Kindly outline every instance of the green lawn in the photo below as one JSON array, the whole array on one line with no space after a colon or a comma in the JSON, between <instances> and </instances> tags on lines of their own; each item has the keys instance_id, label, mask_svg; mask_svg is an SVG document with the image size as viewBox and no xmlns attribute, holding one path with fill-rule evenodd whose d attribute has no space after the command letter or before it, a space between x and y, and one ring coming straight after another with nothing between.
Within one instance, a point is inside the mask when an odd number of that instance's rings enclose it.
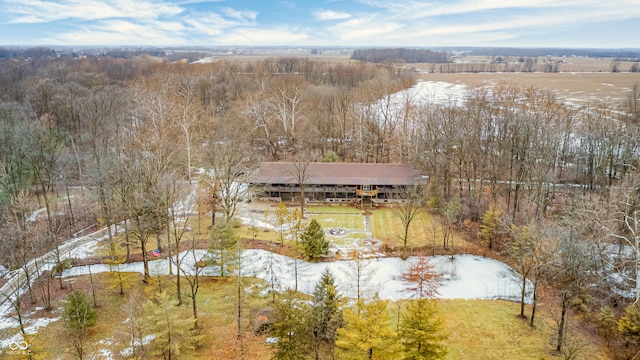
<instances>
[{"instance_id":1,"label":"green lawn","mask_svg":"<svg viewBox=\"0 0 640 360\"><path fill-rule=\"evenodd\" d=\"M236 229L238 237L242 239L255 239L268 241L275 242L280 242L280 234L276 230L272 229L266 229L263 227L253 227L244 224Z\"/></svg>"},{"instance_id":2,"label":"green lawn","mask_svg":"<svg viewBox=\"0 0 640 360\"><path fill-rule=\"evenodd\" d=\"M403 245L402 240L404 226L397 214L397 210L391 208L373 209L371 216L371 225L373 238L381 240L387 244L399 247ZM440 226L439 219L426 211L421 210L411 223L409 230L409 235L408 246L440 246L442 243L442 232ZM463 240L456 234L454 234L454 244L460 244Z\"/></svg>"},{"instance_id":3,"label":"green lawn","mask_svg":"<svg viewBox=\"0 0 640 360\"><path fill-rule=\"evenodd\" d=\"M343 214L308 214L307 216L312 219L314 219L319 222L322 227L326 229L339 228L348 229L352 231L365 231L364 218L361 214L355 214L345 213Z\"/></svg>"},{"instance_id":4,"label":"green lawn","mask_svg":"<svg viewBox=\"0 0 640 360\"><path fill-rule=\"evenodd\" d=\"M143 302L153 293L161 288L165 291L175 293L174 280L168 277L153 278L149 285L141 281L142 275L137 274L125 274L131 286L125 290L125 295L119 295L118 290L113 288L113 281L109 274L94 275L94 282L97 286L98 312L98 322L90 330L85 346L89 354L107 350L120 358L120 353L127 345L129 341L127 324L129 316L127 310L133 292ZM229 344L235 344L236 336L237 287L236 278L212 278L204 277L198 295L198 306L199 322L202 326L202 349L182 354L189 359L214 359L237 358L231 355L235 348ZM252 332L254 319L251 314L268 305L270 301L257 293L264 282L246 277L243 281L244 296L243 305L243 325L247 330L245 338L249 359L269 359L270 350L263 345L264 337L255 337ZM40 329L37 336L30 340L35 359L44 359L73 358L70 349L71 341L68 336L62 321L56 321ZM73 279L73 290L82 290L91 297L88 275ZM185 318L192 318L192 309L188 298L183 296L184 306L174 308ZM183 293L187 293L189 288L183 278ZM56 308L64 306L61 301L56 300L55 304ZM162 359L147 354L145 358L152 359ZM14 359L23 359L17 355ZM65 292L70 292L69 286Z\"/></svg>"},{"instance_id":5,"label":"green lawn","mask_svg":"<svg viewBox=\"0 0 640 360\"><path fill-rule=\"evenodd\" d=\"M353 207L347 206L308 206L306 209L306 214L362 214L362 210L357 209Z\"/></svg>"},{"instance_id":6,"label":"green lawn","mask_svg":"<svg viewBox=\"0 0 640 360\"><path fill-rule=\"evenodd\" d=\"M535 329L530 328L527 321L516 316L519 312L519 304L514 302L494 300L438 300L438 309L439 315L444 321L444 333L449 336L445 343L448 348L447 360L468 359L522 360L559 359L565 358L560 354L555 353L550 341L553 330L549 325L552 321L547 314L541 312L538 316ZM579 358L590 359L608 359L607 355L602 352L594 345L587 345L579 354ZM390 303L389 309L394 326L397 318L397 303ZM583 334L576 337L588 342Z\"/></svg>"},{"instance_id":7,"label":"green lawn","mask_svg":"<svg viewBox=\"0 0 640 360\"><path fill-rule=\"evenodd\" d=\"M536 328L530 328L527 322L517 317L519 306L516 302L488 300L438 300L438 314L444 321L444 332L449 337L445 342L448 348L447 359L501 359L518 360L563 359L562 355L554 353L550 341L553 330L548 312L540 311ZM184 354L188 359L219 359L236 358L236 331L237 287L235 278L204 278L198 296L199 321L202 327L202 349ZM142 302L159 288L171 292L175 291L174 281L168 277L157 278L149 285L142 284L140 274L130 274L130 286L124 296L119 295L117 290L112 288L113 280L106 274L94 275L94 282L99 286L97 291L99 318L95 327L91 328L86 349L91 353L107 349L118 355L127 342L127 306L131 294L136 291ZM41 329L36 337L30 340L37 359L50 359L59 358L60 354L68 355L69 340L61 321L56 321ZM250 330L255 321L255 311L269 305L269 299L259 294L263 284L260 280L244 279L243 324ZM264 336L258 337L248 331L244 339L245 343L246 358L267 360L270 355L270 348L263 344ZM596 345L590 344L580 351L581 358L603 360L608 358ZM391 302L388 307L391 328L397 328L398 310L405 305ZM88 276L82 276L73 281L73 290L83 290L90 295ZM191 306L185 297L185 305L175 308L185 317L191 317ZM582 334L570 336L589 342ZM62 302L56 300L56 307L64 306ZM183 284L183 290L188 291L187 285Z\"/></svg>"}]
</instances>

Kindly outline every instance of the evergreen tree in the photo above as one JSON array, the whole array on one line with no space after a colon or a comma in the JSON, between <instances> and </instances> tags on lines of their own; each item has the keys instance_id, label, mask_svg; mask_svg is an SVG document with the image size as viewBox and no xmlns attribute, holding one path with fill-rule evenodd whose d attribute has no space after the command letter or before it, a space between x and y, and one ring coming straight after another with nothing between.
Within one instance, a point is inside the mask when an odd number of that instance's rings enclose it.
<instances>
[{"instance_id":1,"label":"evergreen tree","mask_svg":"<svg viewBox=\"0 0 640 360\"><path fill-rule=\"evenodd\" d=\"M173 357L178 357L186 350L192 350L198 345L201 338L196 332L194 318L185 315L180 307L176 307L168 294L164 291L157 295L155 299L149 300L145 303L144 308L146 315L145 321L151 334L155 334L155 338L152 343L152 352L156 355L160 355L169 360Z\"/></svg>"},{"instance_id":2,"label":"evergreen tree","mask_svg":"<svg viewBox=\"0 0 640 360\"><path fill-rule=\"evenodd\" d=\"M325 154L322 161L325 162L327 162L334 163L339 161L339 158L335 151L331 150L328 150Z\"/></svg>"},{"instance_id":3,"label":"evergreen tree","mask_svg":"<svg viewBox=\"0 0 640 360\"><path fill-rule=\"evenodd\" d=\"M274 213L276 220L276 228L280 237L280 246L284 245L284 241L285 235L288 235L288 231L290 218L290 213L287 208L285 203L281 201L278 205L275 211L274 209Z\"/></svg>"},{"instance_id":4,"label":"evergreen tree","mask_svg":"<svg viewBox=\"0 0 640 360\"><path fill-rule=\"evenodd\" d=\"M397 343L397 334L389 327L389 317L387 311L388 301L377 299L367 302L361 301L356 305L356 309L345 309L344 315L345 327L338 329L338 336L336 342L336 346L341 359L353 360L358 359L390 359L402 357L399 354L400 349Z\"/></svg>"},{"instance_id":5,"label":"evergreen tree","mask_svg":"<svg viewBox=\"0 0 640 360\"><path fill-rule=\"evenodd\" d=\"M309 349L308 322L309 314L311 310L308 303L297 298L294 292L288 291L280 298L275 303L275 317L273 325L273 335L278 338L272 358L284 360L307 359L310 354Z\"/></svg>"},{"instance_id":6,"label":"evergreen tree","mask_svg":"<svg viewBox=\"0 0 640 360\"><path fill-rule=\"evenodd\" d=\"M627 344L640 344L640 307L632 304L625 309L625 313L618 321L618 329Z\"/></svg>"},{"instance_id":7,"label":"evergreen tree","mask_svg":"<svg viewBox=\"0 0 640 360\"><path fill-rule=\"evenodd\" d=\"M335 283L335 278L329 269L325 268L319 281L316 285L314 291L309 323L310 323L315 359L319 359L320 354L327 355L333 354L337 335L337 329L341 327L343 322L342 310L340 308L342 300L337 291Z\"/></svg>"},{"instance_id":8,"label":"evergreen tree","mask_svg":"<svg viewBox=\"0 0 640 360\"><path fill-rule=\"evenodd\" d=\"M615 315L613 311L609 306L605 306L599 311L596 322L599 334L606 340L608 345L611 339L616 335L617 331L617 322L615 319Z\"/></svg>"},{"instance_id":9,"label":"evergreen tree","mask_svg":"<svg viewBox=\"0 0 640 360\"><path fill-rule=\"evenodd\" d=\"M239 260L236 248L238 240L231 222L227 221L215 225L211 232L212 241L209 249L211 264L219 267L220 272L220 276L228 276L235 268Z\"/></svg>"},{"instance_id":10,"label":"evergreen tree","mask_svg":"<svg viewBox=\"0 0 640 360\"><path fill-rule=\"evenodd\" d=\"M78 291L75 291L69 295L62 317L66 326L70 331L72 338L72 344L75 355L80 359L84 359L84 342L86 338L88 328L93 326L97 323L98 314L96 310L92 307L86 294Z\"/></svg>"},{"instance_id":11,"label":"evergreen tree","mask_svg":"<svg viewBox=\"0 0 640 360\"><path fill-rule=\"evenodd\" d=\"M325 239L324 231L318 222L313 218L310 223L302 234L301 237L304 254L311 259L316 259L322 255L326 253L329 247L329 241Z\"/></svg>"},{"instance_id":12,"label":"evergreen tree","mask_svg":"<svg viewBox=\"0 0 640 360\"><path fill-rule=\"evenodd\" d=\"M480 226L480 230L477 234L483 244L487 244L488 248L493 249L496 236L498 228L500 224L500 218L502 213L496 206L495 202L492 202L482 218L482 223Z\"/></svg>"},{"instance_id":13,"label":"evergreen tree","mask_svg":"<svg viewBox=\"0 0 640 360\"><path fill-rule=\"evenodd\" d=\"M429 359L444 359L447 353L446 346L441 342L447 338L442 333L442 327L443 323L441 319L436 318L436 305L434 301L427 299L417 299L410 302L402 316L402 321L400 327L400 336L402 339L406 359L424 360Z\"/></svg>"}]
</instances>

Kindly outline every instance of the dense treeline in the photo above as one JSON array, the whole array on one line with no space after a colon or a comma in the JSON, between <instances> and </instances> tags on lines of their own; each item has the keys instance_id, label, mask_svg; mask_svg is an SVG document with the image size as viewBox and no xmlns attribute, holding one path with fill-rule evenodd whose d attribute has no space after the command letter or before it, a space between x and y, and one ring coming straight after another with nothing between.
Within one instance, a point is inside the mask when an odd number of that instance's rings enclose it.
<instances>
[{"instance_id":1,"label":"dense treeline","mask_svg":"<svg viewBox=\"0 0 640 360\"><path fill-rule=\"evenodd\" d=\"M56 51L55 49L46 47L36 47L28 48L16 47L14 48L0 48L0 59L4 59L15 58L20 59L49 58L51 59L59 57L78 58L87 55L90 57L105 58L103 57L113 58L130 59L143 56L150 56L163 58L168 55L164 50L152 48L144 48L106 49L88 49L61 51Z\"/></svg>"},{"instance_id":2,"label":"dense treeline","mask_svg":"<svg viewBox=\"0 0 640 360\"><path fill-rule=\"evenodd\" d=\"M640 89L636 84L623 104L594 103L578 108L567 106L548 91L505 84L472 90L462 99L440 103L400 92L416 83L414 78L397 68L364 63L336 64L289 58L269 59L252 62L222 62L198 65L168 64L150 60L33 58L26 60L9 59L0 61L0 151L1 261L6 267L28 269L28 260L48 250L57 250L76 231L97 222L101 225L121 224L127 229L127 260L131 243L142 253L146 280L150 279L145 256L151 248L172 248L158 236L175 229L175 213L166 210L185 196L195 168L214 168L210 188L229 195L234 185L261 161L293 160L318 162L330 153L348 162L410 162L425 178L423 204L439 217L445 235L457 227L466 229L471 240L506 258L527 278L535 282L558 307L557 349L562 350L571 334L565 326L567 316L610 311L614 320L633 327L633 306L623 309L636 298L640 268L638 234L640 230L640 173ZM639 341L632 331L613 331L609 325L610 343L628 343L631 352ZM209 205L227 219L233 218L236 198L230 197ZM334 332L330 341L305 342L304 349L333 348ZM85 194L72 201L71 189L80 187ZM51 277L44 276L40 289L50 289ZM440 251L453 252L445 236ZM41 207L40 217L31 215ZM158 244L149 243L154 234Z\"/></svg>"},{"instance_id":3,"label":"dense treeline","mask_svg":"<svg viewBox=\"0 0 640 360\"><path fill-rule=\"evenodd\" d=\"M560 71L561 62L556 60L546 58L522 57L514 59L499 57L488 58L486 62L464 62L464 59L458 63L436 64L431 64L429 71L433 73L473 73L496 72L505 72L509 73L518 72L541 72L554 73Z\"/></svg>"},{"instance_id":4,"label":"dense treeline","mask_svg":"<svg viewBox=\"0 0 640 360\"><path fill-rule=\"evenodd\" d=\"M396 69L380 68L373 65L348 65L321 63L298 59L271 59L248 63L225 62L205 65L167 64L145 60L90 59L81 60L33 58L26 60L4 60L0 66L0 203L4 225L2 233L3 263L9 268L17 268L27 264L30 257L52 250L58 251L61 242L77 231L97 222L105 226L125 220L144 254L150 235L167 228L166 217L160 213L181 194L173 185L191 179L191 169L195 167L211 167L223 172L228 164L252 168L262 159L276 159L313 153L319 156L328 149L328 144L312 143L324 125L325 114L343 105L343 116L354 105L352 95L368 100L410 86L413 82ZM79 205L72 203L69 189L78 186L92 189ZM41 207L45 208L44 216L29 219L30 213ZM232 205L228 204L227 218L233 215ZM66 194L67 202L60 202L58 197ZM345 103L337 104L338 98L344 98Z\"/></svg>"},{"instance_id":5,"label":"dense treeline","mask_svg":"<svg viewBox=\"0 0 640 360\"><path fill-rule=\"evenodd\" d=\"M446 63L450 61L450 55L446 52L440 52L427 49L417 49L398 48L394 49L362 49L354 50L352 54L351 59L371 62L376 63L388 62L401 63Z\"/></svg>"},{"instance_id":6,"label":"dense treeline","mask_svg":"<svg viewBox=\"0 0 640 360\"><path fill-rule=\"evenodd\" d=\"M568 48L510 48L470 47L468 48L456 48L456 50L468 52L470 55L479 56L522 56L527 57L556 56L558 57L565 56L596 57L609 58L636 58L640 57L640 52L636 50L612 49L590 49Z\"/></svg>"}]
</instances>

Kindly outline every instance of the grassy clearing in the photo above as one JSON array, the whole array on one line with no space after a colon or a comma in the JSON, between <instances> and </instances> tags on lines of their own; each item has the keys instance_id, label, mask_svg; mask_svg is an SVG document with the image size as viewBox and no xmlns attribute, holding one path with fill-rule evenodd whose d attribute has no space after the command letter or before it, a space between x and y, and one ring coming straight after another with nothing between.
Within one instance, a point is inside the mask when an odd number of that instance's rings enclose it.
<instances>
[{"instance_id":1,"label":"grassy clearing","mask_svg":"<svg viewBox=\"0 0 640 360\"><path fill-rule=\"evenodd\" d=\"M309 206L306 210L306 214L362 214L362 210L347 206Z\"/></svg>"},{"instance_id":2,"label":"grassy clearing","mask_svg":"<svg viewBox=\"0 0 640 360\"><path fill-rule=\"evenodd\" d=\"M553 347L550 343L554 330L550 325L552 321L549 316L543 312L539 313L535 329L529 328L528 322L516 316L519 312L519 304L514 302L489 300L445 300L439 302L440 309L446 320L446 330L450 337L449 342L449 359L556 359L564 357L554 352ZM606 355L601 353L596 346L587 346L580 355L592 359L608 359Z\"/></svg>"},{"instance_id":3,"label":"grassy clearing","mask_svg":"<svg viewBox=\"0 0 640 360\"><path fill-rule=\"evenodd\" d=\"M554 331L550 316L542 310L539 314L535 329L530 328L525 320L518 318L519 304L515 302L487 300L438 300L439 316L444 319L444 331L447 335L448 359L508 359L512 360L547 359L563 359L562 355L554 353L550 340ZM261 360L270 358L271 349L263 343L265 336L256 336L250 330L245 333L242 347L238 346L236 324L236 278L204 278L198 296L199 320L204 338L200 349L182 355L189 359L221 359L240 358L240 352L247 358ZM137 293L143 302L160 288L170 292L175 291L173 279L169 277L154 278L151 284L142 284L141 274L128 274L131 286L122 297L112 286L113 279L107 274L94 275L94 280L98 287L97 294L99 310L99 321L92 329L86 343L89 353L110 352L117 358L128 343L127 315L126 308L131 294ZM35 356L40 359L70 358L69 342L61 320L42 328L32 342ZM244 279L244 327L251 330L255 324L255 311L269 305L269 299L262 296L263 282L253 279ZM588 345L579 353L582 358L601 360L609 358L596 345ZM89 279L84 276L75 278L69 289L82 290L90 294ZM399 310L405 306L401 303L390 303L388 308L392 327L396 328ZM192 316L189 302L185 301L184 306L175 309L185 317ZM63 307L62 297L56 301L56 308ZM588 339L580 334L576 337L589 343ZM148 354L145 358L156 359Z\"/></svg>"},{"instance_id":4,"label":"grassy clearing","mask_svg":"<svg viewBox=\"0 0 640 360\"><path fill-rule=\"evenodd\" d=\"M550 342L554 330L548 325L552 320L542 312L539 316L535 328L530 328L527 321L516 316L519 312L519 304L514 302L493 300L438 300L438 314L444 321L444 332L449 336L445 342L448 348L448 354L446 359L493 359L500 360L563 359L562 355L555 352ZM580 358L599 359L608 359L607 355L603 353L594 345L590 345L581 350ZM388 308L394 326L398 317L398 303L391 303ZM588 339L579 334L578 338L590 343Z\"/></svg>"},{"instance_id":5,"label":"grassy clearing","mask_svg":"<svg viewBox=\"0 0 640 360\"><path fill-rule=\"evenodd\" d=\"M276 230L272 229L267 229L263 227L254 227L246 225L242 225L236 229L238 237L242 239L254 239L262 240L280 243L280 234Z\"/></svg>"},{"instance_id":6,"label":"grassy clearing","mask_svg":"<svg viewBox=\"0 0 640 360\"><path fill-rule=\"evenodd\" d=\"M339 228L348 229L352 231L365 231L364 218L362 215L358 214L342 213L344 214L309 214L308 216L313 219L317 220L323 228L327 229L334 228Z\"/></svg>"},{"instance_id":7,"label":"grassy clearing","mask_svg":"<svg viewBox=\"0 0 640 360\"><path fill-rule=\"evenodd\" d=\"M243 349L236 346L237 332L236 314L237 304L237 278L203 278L198 296L199 321L204 337L201 348L196 351L182 354L187 359L216 359L239 358L238 353L245 352L247 358L262 360L270 358L270 350L263 345L264 336L258 337L252 333L255 311L267 306L269 300L260 295L263 282L255 279L243 279L244 298L243 325L246 330ZM170 293L175 291L174 279L170 277L155 278L148 284L143 284L141 274L122 274L127 277L129 285L124 295L119 295L119 291L114 288L113 278L108 274L94 275L99 316L97 324L89 330L86 346L87 351L92 354L100 352L114 354L115 358L120 358L120 352L128 347L130 339L127 325L129 316L126 310L132 295L139 296L142 302L146 301L151 295L161 289ZM30 341L36 359L72 358L70 342L62 321L58 320L40 329L38 335ZM59 314L64 304L63 300L71 290L82 290L91 298L88 275L69 279L70 284L65 292L56 301L54 314ZM183 296L184 306L175 308L184 319L192 316L191 306L187 297ZM183 279L183 291L188 291L187 286ZM147 354L145 358L153 359L157 358Z\"/></svg>"},{"instance_id":8,"label":"grassy clearing","mask_svg":"<svg viewBox=\"0 0 640 360\"><path fill-rule=\"evenodd\" d=\"M371 227L373 238L382 240L385 244L398 247L402 246L403 224L397 215L395 210L391 208L374 209L371 216ZM421 211L412 222L409 231L409 236L408 245L412 247L427 246L437 246L441 245L442 233L439 221L435 216L425 211ZM453 244L460 244L463 240L457 234L453 234Z\"/></svg>"}]
</instances>

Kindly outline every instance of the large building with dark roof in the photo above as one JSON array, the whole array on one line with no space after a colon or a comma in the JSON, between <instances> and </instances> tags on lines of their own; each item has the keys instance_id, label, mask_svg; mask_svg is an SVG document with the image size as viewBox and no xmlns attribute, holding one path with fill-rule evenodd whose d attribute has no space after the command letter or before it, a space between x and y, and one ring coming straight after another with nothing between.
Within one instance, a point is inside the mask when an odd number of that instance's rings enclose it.
<instances>
[{"instance_id":1,"label":"large building with dark roof","mask_svg":"<svg viewBox=\"0 0 640 360\"><path fill-rule=\"evenodd\" d=\"M304 194L307 201L312 202L337 203L351 203L370 202L374 204L395 202L402 201L403 189L409 186L416 185L416 175L410 164L366 163L307 163L285 162L263 162L257 171L250 179L249 183L254 195L276 201L299 201L301 194L301 183L303 183Z\"/></svg>"}]
</instances>

